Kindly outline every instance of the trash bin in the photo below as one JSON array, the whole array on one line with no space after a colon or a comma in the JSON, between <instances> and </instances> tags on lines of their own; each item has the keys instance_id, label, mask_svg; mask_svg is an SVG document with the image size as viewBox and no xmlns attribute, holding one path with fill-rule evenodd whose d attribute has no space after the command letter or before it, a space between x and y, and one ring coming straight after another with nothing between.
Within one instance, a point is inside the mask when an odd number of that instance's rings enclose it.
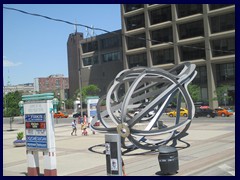
<instances>
[{"instance_id":1,"label":"trash bin","mask_svg":"<svg viewBox=\"0 0 240 180\"><path fill-rule=\"evenodd\" d=\"M161 173L167 175L167 174L171 175L172 174L176 174L179 168L178 157L178 153L176 148L174 147L163 145L158 148L159 152L158 159L161 171Z\"/></svg>"}]
</instances>

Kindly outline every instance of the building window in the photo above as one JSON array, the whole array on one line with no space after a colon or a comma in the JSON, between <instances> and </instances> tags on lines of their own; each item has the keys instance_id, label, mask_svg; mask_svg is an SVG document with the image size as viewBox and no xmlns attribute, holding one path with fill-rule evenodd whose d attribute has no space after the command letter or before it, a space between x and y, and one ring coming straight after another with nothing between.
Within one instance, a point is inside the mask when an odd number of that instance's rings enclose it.
<instances>
[{"instance_id":1,"label":"building window","mask_svg":"<svg viewBox=\"0 0 240 180\"><path fill-rule=\"evenodd\" d=\"M168 28L161 29L154 31L151 32L151 37L152 35L151 39L154 40L152 41L152 45L160 44L163 43L172 42L173 40L173 36L172 27L168 27ZM157 41L154 41L155 39ZM160 42L155 42L158 41Z\"/></svg>"},{"instance_id":2,"label":"building window","mask_svg":"<svg viewBox=\"0 0 240 180\"><path fill-rule=\"evenodd\" d=\"M203 22L204 21L201 20L197 21L185 24L181 24L178 26L179 30L179 39L193 38L194 37L200 36L204 36L204 31Z\"/></svg>"},{"instance_id":3,"label":"building window","mask_svg":"<svg viewBox=\"0 0 240 180\"><path fill-rule=\"evenodd\" d=\"M94 41L90 42L82 44L82 49L83 53L91 52L94 51L98 50L98 46L97 41Z\"/></svg>"},{"instance_id":4,"label":"building window","mask_svg":"<svg viewBox=\"0 0 240 180\"><path fill-rule=\"evenodd\" d=\"M118 47L120 46L120 43L121 41L118 36L113 36L115 37L112 37L104 39L101 40L102 45L102 49L106 49Z\"/></svg>"},{"instance_id":5,"label":"building window","mask_svg":"<svg viewBox=\"0 0 240 180\"><path fill-rule=\"evenodd\" d=\"M205 49L204 43L197 43L199 44L184 45L179 47L179 49L181 61L186 61L202 59L206 59L205 51L204 47Z\"/></svg>"},{"instance_id":6,"label":"building window","mask_svg":"<svg viewBox=\"0 0 240 180\"><path fill-rule=\"evenodd\" d=\"M60 80L58 79L57 78L55 82L56 88L59 88L60 86Z\"/></svg>"},{"instance_id":7,"label":"building window","mask_svg":"<svg viewBox=\"0 0 240 180\"><path fill-rule=\"evenodd\" d=\"M209 4L209 8L210 10L214 10L217 9L222 8L233 5L234 4Z\"/></svg>"},{"instance_id":8,"label":"building window","mask_svg":"<svg viewBox=\"0 0 240 180\"><path fill-rule=\"evenodd\" d=\"M109 53L103 54L103 62L108 62L120 60L120 52L111 52L113 53Z\"/></svg>"},{"instance_id":9,"label":"building window","mask_svg":"<svg viewBox=\"0 0 240 180\"><path fill-rule=\"evenodd\" d=\"M195 78L193 80L193 84L197 84L202 86L203 85L207 85L207 71L206 66L200 66L196 67L197 74Z\"/></svg>"},{"instance_id":10,"label":"building window","mask_svg":"<svg viewBox=\"0 0 240 180\"><path fill-rule=\"evenodd\" d=\"M138 15L130 17L125 18L126 26L127 31L143 27L145 27L145 25L144 14L139 14L141 15Z\"/></svg>"},{"instance_id":11,"label":"building window","mask_svg":"<svg viewBox=\"0 0 240 180\"><path fill-rule=\"evenodd\" d=\"M128 62L128 67L130 68L138 66L147 66L147 58L146 53L141 53L143 54L131 55L127 56Z\"/></svg>"},{"instance_id":12,"label":"building window","mask_svg":"<svg viewBox=\"0 0 240 180\"><path fill-rule=\"evenodd\" d=\"M129 50L132 49L143 47L146 47L145 33L143 33L143 34L131 36L129 37L127 37L127 46Z\"/></svg>"},{"instance_id":13,"label":"building window","mask_svg":"<svg viewBox=\"0 0 240 180\"><path fill-rule=\"evenodd\" d=\"M212 57L216 57L221 56L231 55L235 54L235 38L232 37L232 38L221 39L217 40L212 40L211 43L212 53Z\"/></svg>"},{"instance_id":14,"label":"building window","mask_svg":"<svg viewBox=\"0 0 240 180\"><path fill-rule=\"evenodd\" d=\"M152 52L152 57L153 65L165 64L170 63L174 63L174 53L172 48L170 49L163 49L155 51Z\"/></svg>"},{"instance_id":15,"label":"building window","mask_svg":"<svg viewBox=\"0 0 240 180\"><path fill-rule=\"evenodd\" d=\"M125 11L126 13L132 11L142 8L143 8L143 4L126 4L124 5Z\"/></svg>"},{"instance_id":16,"label":"building window","mask_svg":"<svg viewBox=\"0 0 240 180\"><path fill-rule=\"evenodd\" d=\"M98 64L98 57L96 56L92 56L94 57L89 57L83 58L83 65L86 66L93 65L94 64Z\"/></svg>"},{"instance_id":17,"label":"building window","mask_svg":"<svg viewBox=\"0 0 240 180\"><path fill-rule=\"evenodd\" d=\"M167 6L169 7L163 7L163 8L150 11L150 21L151 25L160 23L168 21L171 21L172 20L171 11L171 6Z\"/></svg>"},{"instance_id":18,"label":"building window","mask_svg":"<svg viewBox=\"0 0 240 180\"><path fill-rule=\"evenodd\" d=\"M232 81L233 83L235 80L235 64L233 63L229 63L227 64L217 64L216 66L217 82L220 86L221 83Z\"/></svg>"},{"instance_id":19,"label":"building window","mask_svg":"<svg viewBox=\"0 0 240 180\"><path fill-rule=\"evenodd\" d=\"M235 14L233 13L229 13L231 14L226 14L214 17L210 17L210 21L211 33L215 33L231 30L235 29Z\"/></svg>"},{"instance_id":20,"label":"building window","mask_svg":"<svg viewBox=\"0 0 240 180\"><path fill-rule=\"evenodd\" d=\"M203 10L202 8L202 4L178 4L176 5L178 18L180 18L196 14L201 13L202 15Z\"/></svg>"},{"instance_id":21,"label":"building window","mask_svg":"<svg viewBox=\"0 0 240 180\"><path fill-rule=\"evenodd\" d=\"M46 80L45 83L45 87L48 88L49 88L49 80Z\"/></svg>"}]
</instances>

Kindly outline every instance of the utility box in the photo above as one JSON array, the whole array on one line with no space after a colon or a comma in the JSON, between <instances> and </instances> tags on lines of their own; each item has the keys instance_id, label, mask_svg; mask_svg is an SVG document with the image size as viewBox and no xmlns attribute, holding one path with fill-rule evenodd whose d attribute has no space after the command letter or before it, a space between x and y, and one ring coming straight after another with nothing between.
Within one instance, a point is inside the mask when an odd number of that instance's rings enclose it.
<instances>
[{"instance_id":1,"label":"utility box","mask_svg":"<svg viewBox=\"0 0 240 180\"><path fill-rule=\"evenodd\" d=\"M161 171L161 174L169 175L176 174L179 169L178 157L178 153L176 148L175 147L167 146L163 145L158 148L159 152L158 159Z\"/></svg>"}]
</instances>

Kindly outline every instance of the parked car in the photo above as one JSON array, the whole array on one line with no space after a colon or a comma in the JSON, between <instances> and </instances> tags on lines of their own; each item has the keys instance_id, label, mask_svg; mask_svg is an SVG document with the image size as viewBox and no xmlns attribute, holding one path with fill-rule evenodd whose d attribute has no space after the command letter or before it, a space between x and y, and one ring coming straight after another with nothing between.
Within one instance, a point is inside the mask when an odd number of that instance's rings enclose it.
<instances>
[{"instance_id":1,"label":"parked car","mask_svg":"<svg viewBox=\"0 0 240 180\"><path fill-rule=\"evenodd\" d=\"M205 109L197 108L195 111L195 117L197 118L201 116L202 117L208 117L208 118L212 117L213 118L217 115L215 111L211 109Z\"/></svg>"},{"instance_id":2,"label":"parked car","mask_svg":"<svg viewBox=\"0 0 240 180\"><path fill-rule=\"evenodd\" d=\"M81 116L81 112L76 112L78 113L73 114L73 118L79 118L77 117ZM86 112L83 112L83 115L87 115Z\"/></svg>"},{"instance_id":3,"label":"parked car","mask_svg":"<svg viewBox=\"0 0 240 180\"><path fill-rule=\"evenodd\" d=\"M180 108L180 116L182 116L187 117L188 115L188 110L184 108ZM177 111L175 110L173 111L172 111L166 114L170 117L176 117Z\"/></svg>"},{"instance_id":4,"label":"parked car","mask_svg":"<svg viewBox=\"0 0 240 180\"><path fill-rule=\"evenodd\" d=\"M59 111L56 113L54 113L54 118L68 118L68 115L63 113L64 112Z\"/></svg>"},{"instance_id":5,"label":"parked car","mask_svg":"<svg viewBox=\"0 0 240 180\"><path fill-rule=\"evenodd\" d=\"M216 108L215 111L217 112L218 116L219 116L226 117L224 116L230 117L228 116L233 115L233 113L228 111L227 109L221 108Z\"/></svg>"}]
</instances>

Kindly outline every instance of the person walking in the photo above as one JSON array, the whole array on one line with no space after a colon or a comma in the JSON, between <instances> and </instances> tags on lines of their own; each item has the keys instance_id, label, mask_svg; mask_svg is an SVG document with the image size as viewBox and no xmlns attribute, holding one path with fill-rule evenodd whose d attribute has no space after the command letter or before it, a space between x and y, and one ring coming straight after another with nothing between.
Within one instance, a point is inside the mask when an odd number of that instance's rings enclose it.
<instances>
[{"instance_id":1,"label":"person walking","mask_svg":"<svg viewBox=\"0 0 240 180\"><path fill-rule=\"evenodd\" d=\"M75 132L75 136L77 136L77 127L75 126L77 126L75 118L74 121L72 123L72 131L71 135L73 136L74 131Z\"/></svg>"}]
</instances>

